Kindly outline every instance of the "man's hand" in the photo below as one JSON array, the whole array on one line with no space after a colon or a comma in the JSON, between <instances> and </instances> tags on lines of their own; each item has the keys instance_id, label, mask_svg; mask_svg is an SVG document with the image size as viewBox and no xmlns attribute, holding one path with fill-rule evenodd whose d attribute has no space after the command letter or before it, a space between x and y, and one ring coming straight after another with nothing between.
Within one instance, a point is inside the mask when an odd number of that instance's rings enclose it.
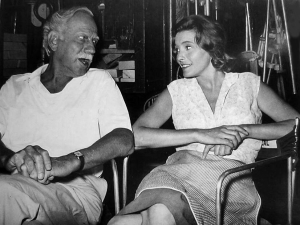
<instances>
[{"instance_id":1,"label":"man's hand","mask_svg":"<svg viewBox=\"0 0 300 225\"><path fill-rule=\"evenodd\" d=\"M53 179L50 171L52 170L51 160L48 151L45 150L38 146L27 146L27 147L17 152L10 158L5 166L5 168L13 174L18 173L42 183L44 181L49 179L47 178Z\"/></svg>"}]
</instances>

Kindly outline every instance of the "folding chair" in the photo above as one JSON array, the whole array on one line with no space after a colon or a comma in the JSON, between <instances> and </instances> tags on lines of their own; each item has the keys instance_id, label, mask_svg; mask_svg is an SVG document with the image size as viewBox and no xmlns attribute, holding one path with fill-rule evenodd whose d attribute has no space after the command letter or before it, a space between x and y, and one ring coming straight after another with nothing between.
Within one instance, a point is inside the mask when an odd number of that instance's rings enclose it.
<instances>
[{"instance_id":1,"label":"folding chair","mask_svg":"<svg viewBox=\"0 0 300 225\"><path fill-rule=\"evenodd\" d=\"M114 190L115 210L116 215L120 210L120 199L118 189L119 191L118 172L115 160L112 160L112 164L114 181ZM128 168L128 164L129 156L128 156L123 159L123 166L122 193L122 208L125 207L125 206L127 202L127 180ZM152 96L146 100L143 106L143 111L146 111L154 102L157 98L159 94L155 94L157 95Z\"/></svg>"},{"instance_id":2,"label":"folding chair","mask_svg":"<svg viewBox=\"0 0 300 225\"><path fill-rule=\"evenodd\" d=\"M294 129L289 133L276 141L279 155L275 156L262 160L249 164L227 170L221 174L218 180L216 191L216 219L217 225L221 225L223 220L222 215L222 207L221 190L225 190L225 185L222 186L224 180L228 175L242 171L252 169L261 166L273 163L279 161L287 159L288 165L288 194L287 192L288 198L288 209L287 207L288 215L288 225L292 225L292 214L295 180L296 168L296 164L298 160L299 124L299 118L295 118L295 124ZM268 150L272 151L271 149Z\"/></svg>"},{"instance_id":3,"label":"folding chair","mask_svg":"<svg viewBox=\"0 0 300 225\"><path fill-rule=\"evenodd\" d=\"M146 100L143 106L143 111L145 112L155 101L159 95L160 94L155 94L157 95L152 96Z\"/></svg>"},{"instance_id":4,"label":"folding chair","mask_svg":"<svg viewBox=\"0 0 300 225\"><path fill-rule=\"evenodd\" d=\"M111 162L113 173L114 194L115 213L116 215L120 210L120 197L119 192L120 188L119 185L119 181L117 165L115 159L112 159ZM123 166L122 193L122 208L126 205L127 195L127 172L128 162L129 156L123 158Z\"/></svg>"},{"instance_id":5,"label":"folding chair","mask_svg":"<svg viewBox=\"0 0 300 225\"><path fill-rule=\"evenodd\" d=\"M222 204L221 197L221 191L223 182L226 177L231 174L245 170L254 168L260 166L270 164L279 161L287 159L288 161L288 225L292 225L292 211L294 192L295 180L296 168L296 164L298 160L298 155L299 129L299 118L295 118L295 125L293 131L281 138L276 140L277 146L277 151L274 151L274 149L262 149L261 152L267 151L271 152L272 151L278 155L262 160L258 161L254 163L244 165L236 168L230 169L222 173L218 180L216 191L216 225L222 225L221 208ZM127 169L129 157L125 157L123 163L123 183L122 192L123 196L122 207L126 206L127 194ZM154 102L157 99L158 95L154 95L145 101L143 108L144 111L148 109ZM118 191L119 184L116 184L117 189Z\"/></svg>"}]
</instances>

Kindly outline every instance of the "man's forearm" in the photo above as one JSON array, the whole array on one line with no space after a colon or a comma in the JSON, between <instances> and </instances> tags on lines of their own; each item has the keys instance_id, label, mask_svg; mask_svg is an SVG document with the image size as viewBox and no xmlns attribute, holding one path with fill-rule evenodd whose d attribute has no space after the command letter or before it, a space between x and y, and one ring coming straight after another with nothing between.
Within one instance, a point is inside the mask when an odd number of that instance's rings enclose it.
<instances>
[{"instance_id":1,"label":"man's forearm","mask_svg":"<svg viewBox=\"0 0 300 225\"><path fill-rule=\"evenodd\" d=\"M91 146L85 149L81 150L85 157L85 169L88 169L98 165L103 164L108 161L114 158L126 156L132 154L134 150L134 141L133 134L130 130L123 128L117 128L106 135L96 142Z\"/></svg>"},{"instance_id":2,"label":"man's forearm","mask_svg":"<svg viewBox=\"0 0 300 225\"><path fill-rule=\"evenodd\" d=\"M89 147L84 149L78 149L84 155L84 159L85 163L83 169L84 170L89 169L102 164L114 158L119 157L126 156L132 154L134 150L134 141L132 132L130 130L123 128L117 128L97 141ZM80 166L80 161L75 157L73 153L69 153L71 154L51 159L52 163L53 175L57 177L62 177L66 176L71 173L77 171Z\"/></svg>"}]
</instances>

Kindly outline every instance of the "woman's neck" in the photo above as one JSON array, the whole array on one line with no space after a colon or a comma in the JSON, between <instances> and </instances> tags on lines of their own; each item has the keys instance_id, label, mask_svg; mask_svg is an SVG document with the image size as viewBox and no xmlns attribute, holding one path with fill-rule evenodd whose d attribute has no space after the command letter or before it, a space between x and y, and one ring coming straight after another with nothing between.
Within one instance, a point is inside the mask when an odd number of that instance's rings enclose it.
<instances>
[{"instance_id":1,"label":"woman's neck","mask_svg":"<svg viewBox=\"0 0 300 225\"><path fill-rule=\"evenodd\" d=\"M225 77L225 73L221 71L215 70L213 71L211 71L208 73L203 74L197 77L197 81L199 85L203 88L210 90L218 89L222 84Z\"/></svg>"}]
</instances>

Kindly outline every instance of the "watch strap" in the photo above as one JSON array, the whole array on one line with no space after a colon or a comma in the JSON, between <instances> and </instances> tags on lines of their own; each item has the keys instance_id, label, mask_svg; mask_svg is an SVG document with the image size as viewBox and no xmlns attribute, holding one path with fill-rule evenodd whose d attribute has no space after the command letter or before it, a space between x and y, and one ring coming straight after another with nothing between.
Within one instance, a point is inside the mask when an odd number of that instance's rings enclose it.
<instances>
[{"instance_id":1,"label":"watch strap","mask_svg":"<svg viewBox=\"0 0 300 225\"><path fill-rule=\"evenodd\" d=\"M74 156L79 160L80 160L80 166L78 170L75 172L77 172L81 171L84 167L85 163L84 156L80 151L75 151L77 152L73 152Z\"/></svg>"}]
</instances>

